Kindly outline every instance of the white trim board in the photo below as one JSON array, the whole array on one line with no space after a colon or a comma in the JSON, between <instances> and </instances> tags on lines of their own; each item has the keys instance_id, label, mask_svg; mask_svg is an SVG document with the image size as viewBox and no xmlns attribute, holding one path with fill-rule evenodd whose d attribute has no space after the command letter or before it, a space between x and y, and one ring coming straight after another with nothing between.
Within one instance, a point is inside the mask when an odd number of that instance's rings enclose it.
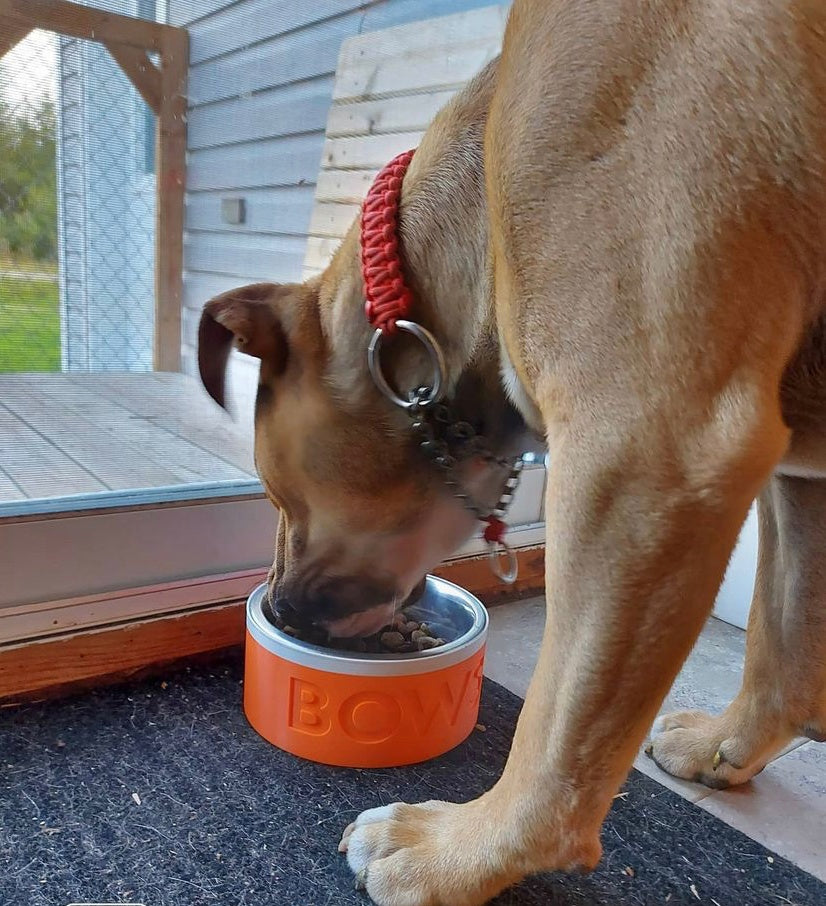
<instances>
[{"instance_id":1,"label":"white trim board","mask_svg":"<svg viewBox=\"0 0 826 906\"><path fill-rule=\"evenodd\" d=\"M228 601L246 598L255 587L267 578L267 567L178 582L160 584L56 601L5 608L0 613L0 646L28 640L41 639L70 632L102 627L221 604Z\"/></svg>"}]
</instances>

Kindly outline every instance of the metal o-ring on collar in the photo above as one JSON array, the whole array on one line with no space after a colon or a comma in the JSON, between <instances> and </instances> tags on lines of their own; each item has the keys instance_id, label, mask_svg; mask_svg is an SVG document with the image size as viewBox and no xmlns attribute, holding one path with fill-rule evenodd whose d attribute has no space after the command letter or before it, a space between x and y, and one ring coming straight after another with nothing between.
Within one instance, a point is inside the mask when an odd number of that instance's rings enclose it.
<instances>
[{"instance_id":1,"label":"metal o-ring on collar","mask_svg":"<svg viewBox=\"0 0 826 906\"><path fill-rule=\"evenodd\" d=\"M378 329L374 332L368 348L368 367L374 382L379 390L393 403L401 408L409 410L415 405L426 407L435 403L442 397L445 382L446 370L443 354L435 337L418 323L405 320L397 320L395 324L397 328L415 337L426 350L433 372L427 395L410 399L404 399L393 390L385 378L381 365L380 354L384 337L382 330Z\"/></svg>"}]
</instances>

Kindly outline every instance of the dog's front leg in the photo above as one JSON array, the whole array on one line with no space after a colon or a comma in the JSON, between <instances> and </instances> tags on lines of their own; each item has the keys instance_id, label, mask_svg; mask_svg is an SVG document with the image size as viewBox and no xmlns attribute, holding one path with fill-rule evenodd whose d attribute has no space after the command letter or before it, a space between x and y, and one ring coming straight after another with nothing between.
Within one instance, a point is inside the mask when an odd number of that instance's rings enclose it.
<instances>
[{"instance_id":1,"label":"dog's front leg","mask_svg":"<svg viewBox=\"0 0 826 906\"><path fill-rule=\"evenodd\" d=\"M592 868L600 858L599 828L661 701L706 618L749 503L783 451L787 434L770 390L735 388L724 392L716 405L687 412L685 399L673 411L649 415L624 421L618 413L589 411L587 418L567 421L551 444L552 464L547 500L548 539L546 561L548 616L539 664L528 693L508 763L500 782L484 796L463 806L434 802L416 806L397 804L364 812L345 832L342 847L360 882L379 906L477 906L525 874L539 870Z\"/></svg>"}]
</instances>

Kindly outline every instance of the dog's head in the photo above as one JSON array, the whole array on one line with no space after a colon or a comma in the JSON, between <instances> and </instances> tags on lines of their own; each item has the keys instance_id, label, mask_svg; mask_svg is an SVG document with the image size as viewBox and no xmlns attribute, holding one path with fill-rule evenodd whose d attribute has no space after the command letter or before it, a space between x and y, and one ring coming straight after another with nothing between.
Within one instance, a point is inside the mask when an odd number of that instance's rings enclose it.
<instances>
[{"instance_id":1,"label":"dog's head","mask_svg":"<svg viewBox=\"0 0 826 906\"><path fill-rule=\"evenodd\" d=\"M430 570L473 533L475 520L453 496L435 467L424 459L408 429L408 417L380 395L367 376L366 341L370 333L359 305L350 307L346 322L336 326L323 297L340 291L317 279L302 285L255 284L230 291L206 303L199 331L199 365L204 386L217 402L224 404L224 373L232 345L262 361L255 412L255 462L266 493L281 513L270 592L273 603L291 624L318 623L335 636L366 635L387 623L394 607L400 606Z\"/></svg>"},{"instance_id":2,"label":"dog's head","mask_svg":"<svg viewBox=\"0 0 826 906\"><path fill-rule=\"evenodd\" d=\"M335 635L365 635L385 624L394 606L401 605L428 572L470 536L477 523L413 439L407 414L379 393L367 370L367 349L372 330L364 314L364 291L360 263L360 222L357 218L323 275L300 285L257 284L226 293L206 304L200 327L199 366L206 389L221 405L224 400L224 373L232 343L262 361L255 417L255 460L265 491L281 513L271 589L274 602L292 624L320 623ZM496 80L494 61L435 118L406 173L400 211L399 235L417 319L437 337L446 361L445 383L456 418L471 422L499 456L515 454L522 444L524 424L508 402L500 381L500 350L490 283L483 159L484 123ZM382 355L384 374L403 396L408 389L432 385L432 369L421 347L402 334L388 343ZM482 508L494 505L503 489L503 470L480 457L463 459L455 478Z\"/></svg>"}]
</instances>

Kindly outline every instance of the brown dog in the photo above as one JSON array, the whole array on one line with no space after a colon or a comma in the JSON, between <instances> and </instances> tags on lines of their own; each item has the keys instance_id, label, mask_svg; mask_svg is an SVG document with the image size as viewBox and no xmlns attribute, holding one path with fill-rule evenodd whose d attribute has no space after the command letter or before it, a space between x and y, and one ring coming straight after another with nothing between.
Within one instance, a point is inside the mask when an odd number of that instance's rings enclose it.
<instances>
[{"instance_id":1,"label":"brown dog","mask_svg":"<svg viewBox=\"0 0 826 906\"><path fill-rule=\"evenodd\" d=\"M490 792L468 804L395 805L364 812L344 833L349 862L379 906L475 906L531 871L595 866L600 857L600 826L669 686L704 623L749 504L759 494L762 546L742 692L721 717L682 713L662 720L650 753L666 771L719 786L747 779L794 735L826 736L826 204L826 6L819 0L595 0L516 0L501 54L435 119L404 181L400 227L406 274L416 298L415 318L433 332L445 351L449 392L457 409L478 418L498 453L523 443L508 398L534 432L546 438L552 461L546 499L548 620L542 650L503 777ZM225 294L206 305L199 354L205 385L220 400L230 340L262 360L256 419L256 461L267 493L282 512L272 585L276 602L343 635L369 632L475 524L410 440L406 416L380 395L367 372L365 353L371 331L363 316L358 230L354 227L324 275L301 286L256 285ZM420 386L430 372L415 350L400 342L389 349L387 372L399 388ZM461 479L480 499L495 498L501 478L491 466L470 462Z\"/></svg>"}]
</instances>

